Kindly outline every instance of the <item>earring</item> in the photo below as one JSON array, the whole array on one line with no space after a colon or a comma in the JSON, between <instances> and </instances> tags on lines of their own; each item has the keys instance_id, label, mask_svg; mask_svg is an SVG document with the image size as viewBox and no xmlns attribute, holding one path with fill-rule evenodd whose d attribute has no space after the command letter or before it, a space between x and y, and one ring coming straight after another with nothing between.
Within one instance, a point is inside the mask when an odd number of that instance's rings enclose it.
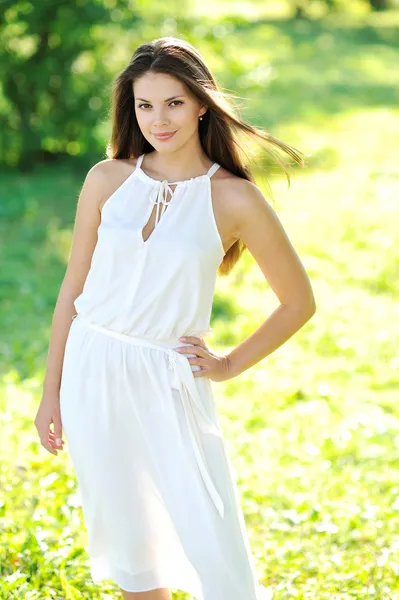
<instances>
[{"instance_id":1,"label":"earring","mask_svg":"<svg viewBox=\"0 0 399 600\"><path fill-rule=\"evenodd\" d=\"M199 118L200 122L201 121L203 120L203 116L201 115Z\"/></svg>"}]
</instances>

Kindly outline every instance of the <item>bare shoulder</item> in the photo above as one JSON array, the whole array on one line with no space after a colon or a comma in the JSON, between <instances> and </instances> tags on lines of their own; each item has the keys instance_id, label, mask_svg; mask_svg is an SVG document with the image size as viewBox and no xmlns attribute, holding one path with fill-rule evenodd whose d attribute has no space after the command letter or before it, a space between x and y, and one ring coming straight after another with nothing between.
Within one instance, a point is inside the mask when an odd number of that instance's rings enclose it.
<instances>
[{"instance_id":1,"label":"bare shoulder","mask_svg":"<svg viewBox=\"0 0 399 600\"><path fill-rule=\"evenodd\" d=\"M254 183L241 177L239 177L229 173L229 175L224 177L221 181L223 181L223 187L224 193L229 197L232 208L240 213L240 211L246 211L251 208L251 206L262 204L267 204L267 202L259 187Z\"/></svg>"},{"instance_id":2,"label":"bare shoulder","mask_svg":"<svg viewBox=\"0 0 399 600\"><path fill-rule=\"evenodd\" d=\"M138 159L105 159L98 162L91 167L86 176L85 185L90 187L96 194L99 211L107 200L134 170Z\"/></svg>"},{"instance_id":3,"label":"bare shoulder","mask_svg":"<svg viewBox=\"0 0 399 600\"><path fill-rule=\"evenodd\" d=\"M223 168L219 168L212 179L214 180L212 189L213 193L214 210L216 219L218 223L222 239L226 239L225 247L229 248L233 243L239 239L243 239L245 222L248 226L249 220L255 222L260 212L264 212L271 208L257 185L241 177L235 175Z\"/></svg>"},{"instance_id":4,"label":"bare shoulder","mask_svg":"<svg viewBox=\"0 0 399 600\"><path fill-rule=\"evenodd\" d=\"M256 252L263 240L271 240L275 238L285 238L286 243L288 239L281 223L275 211L258 186L254 183L239 177L239 181L234 182L231 186L229 192L231 200L231 208L236 227L236 233L239 239L242 239L251 252L251 247Z\"/></svg>"},{"instance_id":5,"label":"bare shoulder","mask_svg":"<svg viewBox=\"0 0 399 600\"><path fill-rule=\"evenodd\" d=\"M220 178L220 191L221 205L228 207L230 224L235 233L236 239L241 239L259 266L269 284L282 304L293 306L307 321L315 310L315 300L307 273L278 216L259 188L256 184L242 178L225 176Z\"/></svg>"}]
</instances>

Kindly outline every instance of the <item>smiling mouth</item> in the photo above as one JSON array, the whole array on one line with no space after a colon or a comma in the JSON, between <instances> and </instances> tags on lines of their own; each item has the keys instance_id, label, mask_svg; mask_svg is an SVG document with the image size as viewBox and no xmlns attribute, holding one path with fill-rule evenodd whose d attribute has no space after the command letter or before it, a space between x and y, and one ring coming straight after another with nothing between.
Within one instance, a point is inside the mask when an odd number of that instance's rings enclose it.
<instances>
[{"instance_id":1,"label":"smiling mouth","mask_svg":"<svg viewBox=\"0 0 399 600\"><path fill-rule=\"evenodd\" d=\"M156 137L161 137L159 138L165 137L169 137L173 135L173 134L177 132L175 131L171 132L163 133L154 133L153 135Z\"/></svg>"}]
</instances>

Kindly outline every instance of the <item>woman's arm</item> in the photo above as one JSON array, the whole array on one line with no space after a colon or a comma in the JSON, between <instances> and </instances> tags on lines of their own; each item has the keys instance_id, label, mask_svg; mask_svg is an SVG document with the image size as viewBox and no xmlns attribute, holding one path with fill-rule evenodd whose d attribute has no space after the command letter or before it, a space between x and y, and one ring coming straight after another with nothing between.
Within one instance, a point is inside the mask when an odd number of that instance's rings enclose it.
<instances>
[{"instance_id":1,"label":"woman's arm","mask_svg":"<svg viewBox=\"0 0 399 600\"><path fill-rule=\"evenodd\" d=\"M308 276L300 260L275 212L256 185L244 179L236 177L227 181L224 192L226 200L224 206L226 229L232 239L243 241L261 269L267 281L280 301L280 305L258 329L226 355L218 355L210 350L203 339L193 336L186 336L178 339L189 344L175 349L180 353L197 355L188 359L190 364L200 366L201 370L192 371L194 377L207 377L214 381L219 382L233 378L260 361L279 347L306 323L316 311L316 304Z\"/></svg>"},{"instance_id":2,"label":"woman's arm","mask_svg":"<svg viewBox=\"0 0 399 600\"><path fill-rule=\"evenodd\" d=\"M60 289L53 314L51 332L47 358L46 370L43 385L43 394L35 421L35 425L39 433L41 444L50 452L56 455L55 444L55 438L61 438L61 425L59 401L59 394L65 346L74 313L75 315L74 301L81 292L90 267L92 256L97 240L97 231L101 218L99 207L106 187L104 169L100 162L91 168L86 177L78 200L70 256L64 277ZM50 423L54 423L54 433L49 429Z\"/></svg>"},{"instance_id":3,"label":"woman's arm","mask_svg":"<svg viewBox=\"0 0 399 600\"><path fill-rule=\"evenodd\" d=\"M308 276L300 260L275 212L256 185L244 180L238 185L232 186L231 204L237 229L237 237L243 241L261 269L267 281L280 301L280 305L257 330L237 346L226 356L228 367L228 378L236 376L260 361L279 347L306 323L315 313L316 303Z\"/></svg>"}]
</instances>

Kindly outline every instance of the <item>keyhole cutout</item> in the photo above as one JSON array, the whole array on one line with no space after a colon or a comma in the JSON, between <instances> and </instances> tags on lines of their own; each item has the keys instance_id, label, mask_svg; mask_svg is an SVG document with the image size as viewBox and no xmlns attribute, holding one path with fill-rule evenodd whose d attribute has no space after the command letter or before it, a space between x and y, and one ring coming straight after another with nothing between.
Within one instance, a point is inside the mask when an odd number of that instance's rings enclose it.
<instances>
[{"instance_id":1,"label":"keyhole cutout","mask_svg":"<svg viewBox=\"0 0 399 600\"><path fill-rule=\"evenodd\" d=\"M158 207L156 202L153 206L153 209L147 222L141 231L143 243L146 243L152 236L155 229L158 226L164 215L169 208L169 206L173 199L174 193L177 186L170 185L173 192L173 194L171 194L169 189L166 190L166 204L160 203L160 206ZM155 223L157 211L158 211L158 224ZM162 213L159 217L159 215L162 210Z\"/></svg>"}]
</instances>

